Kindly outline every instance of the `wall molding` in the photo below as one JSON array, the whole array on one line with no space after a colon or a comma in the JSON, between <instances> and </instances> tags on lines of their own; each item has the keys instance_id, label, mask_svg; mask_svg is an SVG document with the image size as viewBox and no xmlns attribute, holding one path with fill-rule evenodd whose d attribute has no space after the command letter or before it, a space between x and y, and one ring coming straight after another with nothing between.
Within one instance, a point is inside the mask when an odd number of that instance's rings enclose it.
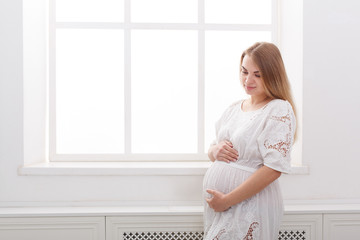
<instances>
[{"instance_id":1,"label":"wall molding","mask_svg":"<svg viewBox=\"0 0 360 240\"><path fill-rule=\"evenodd\" d=\"M325 214L323 222L324 227L323 234L323 239L329 240L344 239L351 240L355 240L359 239L360 219L360 214Z\"/></svg>"},{"instance_id":2,"label":"wall molding","mask_svg":"<svg viewBox=\"0 0 360 240\"><path fill-rule=\"evenodd\" d=\"M38 239L48 239L50 235L52 240L71 239L84 240L88 239L105 240L106 235L105 232L105 217L49 217L45 218L0 218L0 239Z\"/></svg>"},{"instance_id":3,"label":"wall molding","mask_svg":"<svg viewBox=\"0 0 360 240\"><path fill-rule=\"evenodd\" d=\"M202 206L204 201L132 201L109 201L103 200L105 201L0 201L0 208L5 208L9 207L14 208L19 207L23 208L42 207L91 207L140 207L146 206L150 207L165 206L163 207L180 206ZM310 213L314 213L326 211L327 212L352 212L356 211L360 212L360 199L328 199L306 200L286 200L285 198L284 203L286 212L308 211Z\"/></svg>"}]
</instances>

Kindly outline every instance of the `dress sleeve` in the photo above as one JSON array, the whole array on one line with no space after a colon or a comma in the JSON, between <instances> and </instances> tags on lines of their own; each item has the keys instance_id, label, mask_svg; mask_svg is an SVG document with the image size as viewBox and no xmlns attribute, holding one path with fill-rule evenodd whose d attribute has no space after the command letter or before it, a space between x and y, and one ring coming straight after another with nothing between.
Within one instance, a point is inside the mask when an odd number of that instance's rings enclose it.
<instances>
[{"instance_id":1,"label":"dress sleeve","mask_svg":"<svg viewBox=\"0 0 360 240\"><path fill-rule=\"evenodd\" d=\"M260 152L262 157L263 157L264 165L278 171L285 173L289 173L291 168L291 159L290 155L292 146L294 141L294 136L296 125L296 119L292 108L290 104L286 101L281 101L278 105L274 106L271 110L265 123L264 128L262 132L259 136L257 140Z\"/></svg>"},{"instance_id":2,"label":"dress sleeve","mask_svg":"<svg viewBox=\"0 0 360 240\"><path fill-rule=\"evenodd\" d=\"M238 101L233 103L228 107L226 109L222 114L220 118L215 122L215 134L216 138L212 141L210 145L213 145L218 143L218 136L219 130L221 126L229 117L234 107L242 101Z\"/></svg>"},{"instance_id":3,"label":"dress sleeve","mask_svg":"<svg viewBox=\"0 0 360 240\"><path fill-rule=\"evenodd\" d=\"M222 115L215 123L215 140L214 138L210 145L210 146L213 145L218 144L218 133L221 125L224 119L225 118L226 118L228 111L228 109L226 109L224 113Z\"/></svg>"}]
</instances>

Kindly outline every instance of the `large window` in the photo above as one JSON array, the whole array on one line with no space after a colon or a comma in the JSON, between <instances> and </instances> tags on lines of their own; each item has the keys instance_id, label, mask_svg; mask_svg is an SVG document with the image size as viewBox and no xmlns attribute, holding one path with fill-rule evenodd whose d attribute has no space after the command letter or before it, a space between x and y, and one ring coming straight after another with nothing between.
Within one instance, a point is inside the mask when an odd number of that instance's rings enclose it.
<instances>
[{"instance_id":1,"label":"large window","mask_svg":"<svg viewBox=\"0 0 360 240\"><path fill-rule=\"evenodd\" d=\"M278 0L260 0L128 0L50 0L49 49L49 149L50 161L180 161L205 160L207 148L214 137L214 123L229 104L241 98L246 97L239 83L239 66L240 56L243 50L257 41L267 41L279 44L279 23Z\"/></svg>"}]
</instances>

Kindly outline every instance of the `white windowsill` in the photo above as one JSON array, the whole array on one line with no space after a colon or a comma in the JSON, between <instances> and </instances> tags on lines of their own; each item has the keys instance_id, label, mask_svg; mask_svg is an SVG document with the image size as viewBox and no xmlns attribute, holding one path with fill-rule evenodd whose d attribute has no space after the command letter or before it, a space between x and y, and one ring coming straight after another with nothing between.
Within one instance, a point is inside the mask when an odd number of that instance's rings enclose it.
<instances>
[{"instance_id":1,"label":"white windowsill","mask_svg":"<svg viewBox=\"0 0 360 240\"><path fill-rule=\"evenodd\" d=\"M160 206L156 207L148 206L141 206L131 207L127 206L125 207L32 207L0 208L0 218L5 217L77 217L100 216L137 216L166 215L194 215L203 216L203 206ZM285 205L285 215L320 214L360 214L360 204L340 204L320 205L314 204L316 205L299 205L289 206Z\"/></svg>"},{"instance_id":2,"label":"white windowsill","mask_svg":"<svg viewBox=\"0 0 360 240\"><path fill-rule=\"evenodd\" d=\"M21 166L18 170L18 174L22 176L150 176L148 175L157 176L203 176L211 164L211 162L53 162L51 163L40 163ZM310 172L309 171L307 166L293 166L290 175L307 174Z\"/></svg>"},{"instance_id":3,"label":"white windowsill","mask_svg":"<svg viewBox=\"0 0 360 240\"><path fill-rule=\"evenodd\" d=\"M50 163L44 163L34 164L27 166L23 166L19 168L19 175L38 175L75 176L130 176L128 175L135 176L158 175L162 176L191 175L204 175L211 163L209 162L54 162Z\"/></svg>"}]
</instances>

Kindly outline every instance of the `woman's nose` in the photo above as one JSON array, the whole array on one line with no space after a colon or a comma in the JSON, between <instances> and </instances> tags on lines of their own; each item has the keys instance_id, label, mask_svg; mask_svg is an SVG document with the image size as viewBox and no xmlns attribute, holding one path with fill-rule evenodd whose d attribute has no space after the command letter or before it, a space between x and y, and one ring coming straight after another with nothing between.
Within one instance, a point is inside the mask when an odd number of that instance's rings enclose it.
<instances>
[{"instance_id":1,"label":"woman's nose","mask_svg":"<svg viewBox=\"0 0 360 240\"><path fill-rule=\"evenodd\" d=\"M253 82L253 77L250 75L248 75L245 80L245 83L248 84Z\"/></svg>"}]
</instances>

